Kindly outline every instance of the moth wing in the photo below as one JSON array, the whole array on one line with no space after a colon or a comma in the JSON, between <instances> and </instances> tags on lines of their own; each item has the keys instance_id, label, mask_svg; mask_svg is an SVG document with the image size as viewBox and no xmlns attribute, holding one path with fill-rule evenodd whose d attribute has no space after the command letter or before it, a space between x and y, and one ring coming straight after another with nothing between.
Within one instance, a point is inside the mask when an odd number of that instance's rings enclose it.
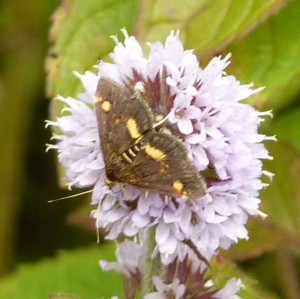
<instances>
[{"instance_id":1,"label":"moth wing","mask_svg":"<svg viewBox=\"0 0 300 299\"><path fill-rule=\"evenodd\" d=\"M96 92L95 105L99 133L102 149L106 163L111 161L120 154L134 144L135 140L141 137L145 131L149 130L154 124L153 116L150 108L146 102L136 97L133 92L117 83L107 78L101 78L98 83Z\"/></svg>"},{"instance_id":2,"label":"moth wing","mask_svg":"<svg viewBox=\"0 0 300 299\"><path fill-rule=\"evenodd\" d=\"M175 136L162 132L156 132L152 129L144 137L140 151L137 152L135 157L131 163L122 162L121 172L114 173L116 181L125 183L150 191L154 191L159 193L176 197L189 198L200 198L206 194L206 185L205 181L201 175L192 164L187 155L186 149L183 143Z\"/></svg>"}]
</instances>

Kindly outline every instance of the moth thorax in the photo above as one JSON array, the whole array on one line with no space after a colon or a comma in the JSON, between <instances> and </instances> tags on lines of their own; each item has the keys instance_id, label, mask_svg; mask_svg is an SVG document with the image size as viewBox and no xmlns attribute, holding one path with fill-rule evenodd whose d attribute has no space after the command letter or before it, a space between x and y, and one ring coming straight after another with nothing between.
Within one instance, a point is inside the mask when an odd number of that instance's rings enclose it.
<instances>
[{"instance_id":1,"label":"moth thorax","mask_svg":"<svg viewBox=\"0 0 300 299\"><path fill-rule=\"evenodd\" d=\"M162 132L169 135L173 135L172 134L171 130L165 127L163 127L159 129L159 132Z\"/></svg>"}]
</instances>

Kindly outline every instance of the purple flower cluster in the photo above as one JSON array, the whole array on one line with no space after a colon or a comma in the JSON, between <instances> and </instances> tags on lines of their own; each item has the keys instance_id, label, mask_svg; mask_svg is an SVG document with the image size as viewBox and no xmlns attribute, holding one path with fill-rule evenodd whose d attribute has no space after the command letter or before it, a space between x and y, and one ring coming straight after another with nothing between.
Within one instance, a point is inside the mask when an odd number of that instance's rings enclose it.
<instances>
[{"instance_id":1,"label":"purple flower cluster","mask_svg":"<svg viewBox=\"0 0 300 299\"><path fill-rule=\"evenodd\" d=\"M87 72L82 75L75 73L82 81L85 91L76 98L57 98L66 104L67 114L48 124L59 127L62 135L53 135L57 143L48 147L58 150L60 161L66 170L66 176L71 185L78 187L95 186L91 202L98 206L92 213L97 226L107 230L107 239L115 239L121 235L130 238L142 236L150 228L155 228L156 246L152 256L159 255L162 263L168 265L176 259L183 261L187 253L182 244L186 240L191 241L202 255L209 258L220 248L229 248L231 244L248 237L245 225L250 214L264 216L259 210L259 191L266 185L260 180L263 174L272 178L272 174L262 170L262 159L271 159L262 141L275 138L258 134L258 126L270 112L261 113L241 101L262 89L252 89L252 84L242 85L234 76L228 75L223 71L228 66L230 56L213 58L206 67L202 68L192 50L184 50L177 33L172 32L167 38L165 44L158 42L150 45L149 57L145 56L140 44L124 30L124 41L120 43L115 36L116 46L110 56L112 63L101 61L98 66L98 73ZM110 189L106 184L105 165L101 151L93 102L98 80L102 77L106 77L137 91L157 107L154 112L168 115L166 122L172 133L182 140L187 148L189 157L196 168L205 176L208 187L206 196L193 200L187 200L165 196L152 192L146 192L128 185L116 184ZM129 261L127 267L134 263Z\"/></svg>"}]
</instances>

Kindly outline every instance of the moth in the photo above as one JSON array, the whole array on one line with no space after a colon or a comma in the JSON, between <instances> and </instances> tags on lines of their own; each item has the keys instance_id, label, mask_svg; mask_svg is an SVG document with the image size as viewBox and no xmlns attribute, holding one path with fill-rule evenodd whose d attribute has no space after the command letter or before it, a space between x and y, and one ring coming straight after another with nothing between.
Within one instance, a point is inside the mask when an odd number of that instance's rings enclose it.
<instances>
[{"instance_id":1,"label":"moth","mask_svg":"<svg viewBox=\"0 0 300 299\"><path fill-rule=\"evenodd\" d=\"M152 191L165 195L187 199L199 198L205 195L206 191L206 185L205 180L189 159L186 148L182 141L173 134L165 132L155 121L154 114L148 103L129 88L118 83L110 79L104 77L99 79L95 99L95 109L97 118L100 141L105 164L107 179L111 182L117 182L126 184L137 187L146 191Z\"/></svg>"}]
</instances>

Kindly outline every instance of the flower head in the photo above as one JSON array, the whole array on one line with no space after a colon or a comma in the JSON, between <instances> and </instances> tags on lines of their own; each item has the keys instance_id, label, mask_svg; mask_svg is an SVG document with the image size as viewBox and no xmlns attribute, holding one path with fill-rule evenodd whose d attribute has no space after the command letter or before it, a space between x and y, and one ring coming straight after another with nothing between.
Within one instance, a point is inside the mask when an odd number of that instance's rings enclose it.
<instances>
[{"instance_id":1,"label":"flower head","mask_svg":"<svg viewBox=\"0 0 300 299\"><path fill-rule=\"evenodd\" d=\"M71 185L79 187L95 186L91 202L99 206L92 214L98 226L104 228L108 231L107 239L115 239L122 234L128 237L138 236L154 226L156 230L156 247L153 254L160 254L163 264L169 264L176 258L183 261L185 254L180 244L187 240L191 241L202 254L209 258L219 248L227 248L239 239L247 238L247 231L245 227L249 215L263 215L259 210L259 192L264 186L261 180L262 174L269 174L262 170L262 159L271 159L262 142L267 139L272 139L258 133L258 127L264 116L271 112L261 113L241 101L260 90L252 89L252 85L243 85L233 76L228 75L223 71L229 63L230 56L213 58L205 68L201 67L193 51L184 49L177 33L172 32L163 44L159 42L149 45L150 53L147 58L137 40L123 31L125 38L124 43L115 38L116 46L111 55L112 63L100 61L97 75L89 71L82 75L77 74L86 90L75 99L59 97L67 106L68 115L59 118L49 124L58 126L62 134L53 136L59 142L51 146L58 150L60 161L66 169L66 175ZM99 79L104 77L108 78L136 93L150 105L154 115L162 115L167 118L164 125L171 134L182 140L188 152L188 156L195 168L204 175L207 185L207 192L204 197L190 200L160 195L154 191L146 192L130 185L117 183L112 187L107 186L106 181L105 163L102 153L93 101Z\"/></svg>"},{"instance_id":2,"label":"flower head","mask_svg":"<svg viewBox=\"0 0 300 299\"><path fill-rule=\"evenodd\" d=\"M155 275L152 278L154 289L143 298L148 299L152 299L175 298L179 299L186 298L211 299L239 299L238 292L243 286L241 280L233 278L228 281L222 289L218 289L214 284L212 280L208 278L206 265L200 261L191 249L186 245L180 244L184 257L181 262L176 259L162 269L157 267ZM134 292L141 288L144 263L143 262L143 252L145 251L144 238L141 243L127 240L121 243L117 249L117 262L100 261L100 265L104 271L115 270L125 275L127 284L135 288L127 288L128 291L134 289ZM127 294L126 298L134 298Z\"/></svg>"}]
</instances>

